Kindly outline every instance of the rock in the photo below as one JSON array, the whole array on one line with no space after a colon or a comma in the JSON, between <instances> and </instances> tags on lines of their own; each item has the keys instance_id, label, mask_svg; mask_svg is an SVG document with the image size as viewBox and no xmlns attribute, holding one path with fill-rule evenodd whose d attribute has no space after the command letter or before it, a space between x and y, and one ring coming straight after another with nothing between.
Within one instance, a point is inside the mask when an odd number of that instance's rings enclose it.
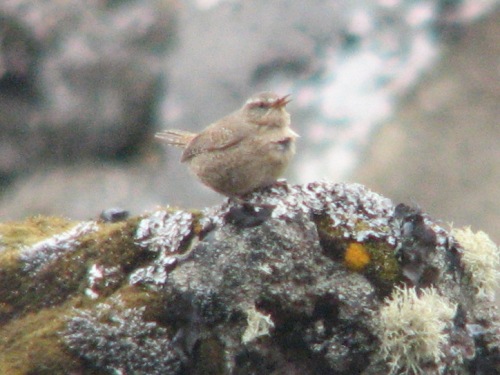
<instances>
[{"instance_id":1,"label":"rock","mask_svg":"<svg viewBox=\"0 0 500 375\"><path fill-rule=\"evenodd\" d=\"M442 60L403 102L395 118L373 135L363 163L353 175L352 180L368 185L375 190L399 200L413 199L429 213L451 222L458 226L471 225L489 232L495 241L500 241L498 230L500 226L500 189L499 147L500 129L498 125L500 92L498 88L499 74L496 68L500 49L500 12L497 11L472 27L464 28L460 40L449 45Z\"/></svg>"},{"instance_id":2,"label":"rock","mask_svg":"<svg viewBox=\"0 0 500 375\"><path fill-rule=\"evenodd\" d=\"M115 160L131 154L143 144L154 128L153 113L161 82L160 60L164 52L174 39L174 13L168 1L83 2L74 0L34 2L29 0L15 0L0 3L0 29L3 35L0 49L0 180L17 175L22 172L35 170L42 163L71 163L84 160Z\"/></svg>"},{"instance_id":3,"label":"rock","mask_svg":"<svg viewBox=\"0 0 500 375\"><path fill-rule=\"evenodd\" d=\"M230 201L198 212L167 208L117 222L99 221L75 222L42 216L0 226L0 368L10 374L61 373L207 374L379 374L383 373L486 374L499 370L499 319L494 307L494 284L498 282L498 249L487 237L463 231L455 238L420 209L393 202L357 184L313 183L293 186L281 181L271 187L247 196L244 203ZM477 263L488 269L488 279L482 278ZM477 262L478 257L488 259L490 264ZM473 257L464 255L473 250Z\"/></svg>"}]
</instances>

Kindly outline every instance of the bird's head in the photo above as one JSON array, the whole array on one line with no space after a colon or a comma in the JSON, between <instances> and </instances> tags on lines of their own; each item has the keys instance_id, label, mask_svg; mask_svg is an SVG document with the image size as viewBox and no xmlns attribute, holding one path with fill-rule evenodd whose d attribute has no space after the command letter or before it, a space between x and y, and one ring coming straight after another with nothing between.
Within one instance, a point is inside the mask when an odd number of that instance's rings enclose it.
<instances>
[{"instance_id":1,"label":"bird's head","mask_svg":"<svg viewBox=\"0 0 500 375\"><path fill-rule=\"evenodd\" d=\"M291 95L286 95L281 97L274 93L270 92L264 92L254 96L247 100L242 109L243 112L248 121L262 126L277 127L287 127L290 123L290 116L284 107L292 100L288 97Z\"/></svg>"}]
</instances>

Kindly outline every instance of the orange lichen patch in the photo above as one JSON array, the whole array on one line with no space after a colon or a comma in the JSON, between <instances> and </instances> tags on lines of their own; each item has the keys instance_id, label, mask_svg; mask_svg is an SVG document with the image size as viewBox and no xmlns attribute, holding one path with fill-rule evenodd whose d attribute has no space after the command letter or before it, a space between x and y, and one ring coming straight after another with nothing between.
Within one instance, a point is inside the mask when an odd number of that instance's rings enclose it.
<instances>
[{"instance_id":1,"label":"orange lichen patch","mask_svg":"<svg viewBox=\"0 0 500 375\"><path fill-rule=\"evenodd\" d=\"M353 242L348 245L344 257L344 262L347 267L351 270L356 271L361 271L367 266L370 261L370 255L366 248L363 244L357 242Z\"/></svg>"}]
</instances>

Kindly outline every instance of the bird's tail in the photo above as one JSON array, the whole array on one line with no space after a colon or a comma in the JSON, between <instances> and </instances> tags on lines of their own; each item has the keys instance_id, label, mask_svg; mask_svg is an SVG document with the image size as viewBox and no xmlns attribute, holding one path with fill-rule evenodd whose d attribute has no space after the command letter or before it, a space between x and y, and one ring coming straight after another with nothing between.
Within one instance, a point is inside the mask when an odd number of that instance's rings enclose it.
<instances>
[{"instance_id":1,"label":"bird's tail","mask_svg":"<svg viewBox=\"0 0 500 375\"><path fill-rule=\"evenodd\" d=\"M185 131L177 130L165 130L167 131L160 132L155 134L155 137L161 140L170 145L180 147L184 147L198 134Z\"/></svg>"}]
</instances>

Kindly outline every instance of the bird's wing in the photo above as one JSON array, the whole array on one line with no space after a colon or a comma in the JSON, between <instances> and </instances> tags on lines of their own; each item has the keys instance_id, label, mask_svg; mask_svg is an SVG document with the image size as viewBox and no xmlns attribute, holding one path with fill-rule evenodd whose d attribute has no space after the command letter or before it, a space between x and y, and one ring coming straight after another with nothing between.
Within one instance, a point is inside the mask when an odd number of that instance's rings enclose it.
<instances>
[{"instance_id":1,"label":"bird's wing","mask_svg":"<svg viewBox=\"0 0 500 375\"><path fill-rule=\"evenodd\" d=\"M237 144L248 135L246 133L243 128L237 128L233 126L228 122L227 126L220 123L214 124L210 126L204 131L196 136L186 147L182 155L181 162L183 162L193 157L202 153L229 148Z\"/></svg>"}]
</instances>

